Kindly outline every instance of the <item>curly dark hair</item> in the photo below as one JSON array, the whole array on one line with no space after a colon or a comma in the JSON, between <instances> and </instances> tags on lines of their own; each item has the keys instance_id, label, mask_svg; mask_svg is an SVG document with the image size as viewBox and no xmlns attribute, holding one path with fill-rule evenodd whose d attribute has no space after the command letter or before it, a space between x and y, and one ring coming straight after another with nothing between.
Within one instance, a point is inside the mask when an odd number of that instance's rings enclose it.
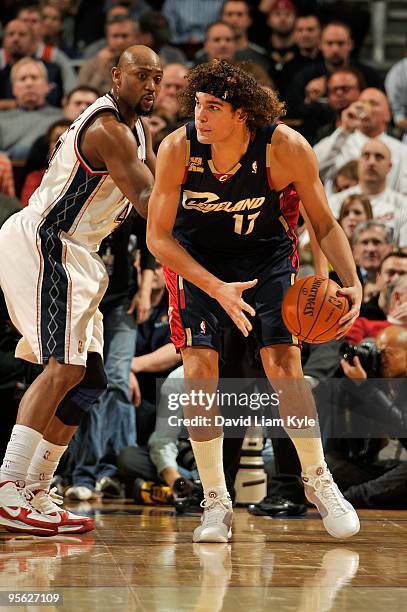
<instances>
[{"instance_id":1,"label":"curly dark hair","mask_svg":"<svg viewBox=\"0 0 407 612\"><path fill-rule=\"evenodd\" d=\"M231 104L233 110L242 109L247 115L247 123L250 130L273 123L279 117L285 114L284 104L279 100L277 95L273 90L263 88L257 83L256 79L240 67L233 65L227 61L215 59L207 63L199 65L191 69L187 75L187 85L179 96L181 111L185 116L192 116L194 112L196 92L201 92L210 94Z\"/></svg>"}]
</instances>

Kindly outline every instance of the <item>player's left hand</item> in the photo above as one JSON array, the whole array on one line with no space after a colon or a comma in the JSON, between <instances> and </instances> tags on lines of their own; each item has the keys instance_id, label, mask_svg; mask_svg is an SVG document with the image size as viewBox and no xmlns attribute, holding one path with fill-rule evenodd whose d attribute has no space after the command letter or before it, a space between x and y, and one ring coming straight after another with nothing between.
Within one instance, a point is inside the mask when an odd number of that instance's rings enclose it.
<instances>
[{"instance_id":1,"label":"player's left hand","mask_svg":"<svg viewBox=\"0 0 407 612\"><path fill-rule=\"evenodd\" d=\"M351 307L349 311L338 321L338 328L336 336L336 339L341 339L353 325L356 319L359 315L362 299L362 288L359 282L358 284L351 287L345 287L340 289L337 293L338 296L345 296L349 300Z\"/></svg>"},{"instance_id":2,"label":"player's left hand","mask_svg":"<svg viewBox=\"0 0 407 612\"><path fill-rule=\"evenodd\" d=\"M355 382L365 380L367 379L367 373L363 368L360 361L359 357L355 356L353 359L353 366L344 359L341 359L340 363L343 370L346 376L351 379L355 381Z\"/></svg>"}]
</instances>

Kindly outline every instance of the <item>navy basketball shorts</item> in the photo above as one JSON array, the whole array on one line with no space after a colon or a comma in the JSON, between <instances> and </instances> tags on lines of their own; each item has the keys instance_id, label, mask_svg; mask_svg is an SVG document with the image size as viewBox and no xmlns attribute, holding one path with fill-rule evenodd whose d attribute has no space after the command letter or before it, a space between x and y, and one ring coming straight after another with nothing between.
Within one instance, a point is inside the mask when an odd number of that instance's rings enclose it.
<instances>
[{"instance_id":1,"label":"navy basketball shorts","mask_svg":"<svg viewBox=\"0 0 407 612\"><path fill-rule=\"evenodd\" d=\"M201 259L200 263L208 270L225 282L259 280L253 288L243 292L242 298L255 309L256 315L252 318L246 311L245 313L253 326L252 334L259 348L277 344L299 344L298 340L288 331L283 322L281 309L284 296L289 287L295 282L298 269L296 265L297 258L294 252L294 256L272 257L252 265L248 261L230 260L222 260L213 265L209 265ZM196 286L164 266L164 271L169 297L169 319L171 331L171 339L176 349L193 346L208 347L220 352L221 329L235 325L232 320L218 302Z\"/></svg>"}]
</instances>

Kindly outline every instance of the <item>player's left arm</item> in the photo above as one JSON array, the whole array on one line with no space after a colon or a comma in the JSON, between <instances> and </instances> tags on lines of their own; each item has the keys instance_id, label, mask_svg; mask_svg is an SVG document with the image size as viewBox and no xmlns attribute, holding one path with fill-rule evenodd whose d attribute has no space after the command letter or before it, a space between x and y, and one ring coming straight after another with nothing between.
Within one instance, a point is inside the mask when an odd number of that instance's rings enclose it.
<instances>
[{"instance_id":1,"label":"player's left arm","mask_svg":"<svg viewBox=\"0 0 407 612\"><path fill-rule=\"evenodd\" d=\"M291 180L297 191L321 249L337 272L344 286L341 293L347 296L351 304L351 310L340 320L337 338L342 337L353 324L359 313L362 297L362 288L358 278L354 260L348 240L329 207L323 186L319 178L318 163L315 155L310 145L301 135L294 131L286 128L281 136L285 143L284 158L290 160Z\"/></svg>"}]
</instances>

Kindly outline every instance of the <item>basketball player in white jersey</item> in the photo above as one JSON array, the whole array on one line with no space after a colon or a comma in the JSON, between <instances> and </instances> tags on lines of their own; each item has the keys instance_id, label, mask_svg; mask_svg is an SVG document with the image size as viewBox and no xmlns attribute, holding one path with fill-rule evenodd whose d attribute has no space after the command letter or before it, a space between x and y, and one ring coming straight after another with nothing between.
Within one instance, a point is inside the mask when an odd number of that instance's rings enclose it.
<instances>
[{"instance_id":1,"label":"basketball player in white jersey","mask_svg":"<svg viewBox=\"0 0 407 612\"><path fill-rule=\"evenodd\" d=\"M148 130L140 117L150 114L163 77L159 57L148 47L134 46L127 49L112 72L113 89L83 112L58 141L41 185L30 199L29 206L9 219L0 230L0 283L4 292L11 320L23 336L16 349L16 356L45 366L43 372L31 385L22 399L0 472L0 525L10 530L46 535L84 532L93 529L92 519L74 515L60 508L61 501L49 487L59 461L79 423L84 408L96 400L107 386L102 360L103 338L102 317L97 308L107 286L107 274L96 252L101 241L125 219L132 203L139 214L146 216L146 199L142 193L152 187L155 161Z\"/></svg>"}]
</instances>

